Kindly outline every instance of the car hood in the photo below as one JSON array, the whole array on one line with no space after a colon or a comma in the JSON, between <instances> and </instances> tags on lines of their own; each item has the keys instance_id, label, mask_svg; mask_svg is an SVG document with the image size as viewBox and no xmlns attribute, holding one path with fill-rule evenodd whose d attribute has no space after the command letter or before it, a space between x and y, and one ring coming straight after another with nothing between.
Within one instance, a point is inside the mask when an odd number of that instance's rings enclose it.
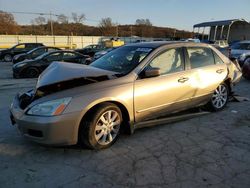
<instances>
[{"instance_id":1,"label":"car hood","mask_svg":"<svg viewBox=\"0 0 250 188\"><path fill-rule=\"evenodd\" d=\"M25 64L25 65L35 62L34 60L26 60L19 62L13 65L13 68L18 68L20 65Z\"/></svg>"},{"instance_id":2,"label":"car hood","mask_svg":"<svg viewBox=\"0 0 250 188\"><path fill-rule=\"evenodd\" d=\"M115 74L117 74L116 72L108 71L90 66L81 64L70 63L60 62L53 62L39 77L37 82L36 89L42 88L42 87L54 85L63 83L74 80L77 82L77 80L81 80L84 79L94 83L96 82L103 81L115 78ZM84 82L82 82L82 85L84 85Z\"/></svg>"},{"instance_id":3,"label":"car hood","mask_svg":"<svg viewBox=\"0 0 250 188\"><path fill-rule=\"evenodd\" d=\"M14 68L18 67L18 65L24 64L28 64L36 62L38 62L32 59L26 59L24 60L19 62L13 65Z\"/></svg>"},{"instance_id":4,"label":"car hood","mask_svg":"<svg viewBox=\"0 0 250 188\"><path fill-rule=\"evenodd\" d=\"M8 52L9 49L2 49L1 48L0 53L3 53Z\"/></svg>"}]
</instances>

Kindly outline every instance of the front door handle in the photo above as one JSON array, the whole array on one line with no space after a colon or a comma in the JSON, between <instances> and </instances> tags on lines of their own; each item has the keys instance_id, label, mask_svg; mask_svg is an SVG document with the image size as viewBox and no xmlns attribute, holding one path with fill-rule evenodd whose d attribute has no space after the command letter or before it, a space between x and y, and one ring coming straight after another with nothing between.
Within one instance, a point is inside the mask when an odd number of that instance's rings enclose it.
<instances>
[{"instance_id":1,"label":"front door handle","mask_svg":"<svg viewBox=\"0 0 250 188\"><path fill-rule=\"evenodd\" d=\"M219 69L215 72L219 74L220 74L224 72L224 69Z\"/></svg>"},{"instance_id":2,"label":"front door handle","mask_svg":"<svg viewBox=\"0 0 250 188\"><path fill-rule=\"evenodd\" d=\"M179 81L177 82L184 83L190 79L187 77L183 77L177 80Z\"/></svg>"}]
</instances>

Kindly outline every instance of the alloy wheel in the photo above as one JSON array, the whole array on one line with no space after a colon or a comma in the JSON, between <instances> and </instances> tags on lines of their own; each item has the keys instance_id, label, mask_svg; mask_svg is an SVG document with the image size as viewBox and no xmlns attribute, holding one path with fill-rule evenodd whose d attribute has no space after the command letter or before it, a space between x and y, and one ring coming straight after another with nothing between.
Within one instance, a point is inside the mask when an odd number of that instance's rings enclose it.
<instances>
[{"instance_id":1,"label":"alloy wheel","mask_svg":"<svg viewBox=\"0 0 250 188\"><path fill-rule=\"evenodd\" d=\"M101 115L96 124L95 129L95 138L97 142L101 145L107 145L113 141L117 136L119 132L120 128L121 120L119 113L114 110L108 110Z\"/></svg>"},{"instance_id":2,"label":"alloy wheel","mask_svg":"<svg viewBox=\"0 0 250 188\"><path fill-rule=\"evenodd\" d=\"M212 97L212 103L217 109L221 109L222 108L226 105L228 98L228 93L227 89L225 85L221 84L215 91Z\"/></svg>"}]
</instances>

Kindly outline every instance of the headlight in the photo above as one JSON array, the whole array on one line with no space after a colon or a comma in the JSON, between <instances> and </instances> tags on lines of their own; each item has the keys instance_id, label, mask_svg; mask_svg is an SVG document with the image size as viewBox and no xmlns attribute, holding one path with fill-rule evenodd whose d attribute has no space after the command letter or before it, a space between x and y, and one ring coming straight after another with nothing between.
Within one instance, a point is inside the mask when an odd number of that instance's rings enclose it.
<instances>
[{"instance_id":1,"label":"headlight","mask_svg":"<svg viewBox=\"0 0 250 188\"><path fill-rule=\"evenodd\" d=\"M22 64L18 64L14 66L17 68L19 68L25 66L23 65L27 65L24 63Z\"/></svg>"},{"instance_id":2,"label":"headlight","mask_svg":"<svg viewBox=\"0 0 250 188\"><path fill-rule=\"evenodd\" d=\"M67 98L65 98L49 101L45 102L35 105L28 110L27 114L30 115L47 116L54 116L59 115L64 111L66 107L69 103L71 99L71 97Z\"/></svg>"}]
</instances>

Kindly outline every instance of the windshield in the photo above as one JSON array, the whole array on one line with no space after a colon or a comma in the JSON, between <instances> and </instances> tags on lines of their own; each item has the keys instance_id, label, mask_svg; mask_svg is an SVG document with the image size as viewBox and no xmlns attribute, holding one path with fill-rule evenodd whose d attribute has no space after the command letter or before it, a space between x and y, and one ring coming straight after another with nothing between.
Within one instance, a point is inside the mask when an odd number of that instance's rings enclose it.
<instances>
[{"instance_id":1,"label":"windshield","mask_svg":"<svg viewBox=\"0 0 250 188\"><path fill-rule=\"evenodd\" d=\"M125 46L114 50L108 53L99 59L98 59L89 65L91 66L102 69L119 73L124 75L128 73L134 69L152 50L152 48L148 48L131 46Z\"/></svg>"},{"instance_id":2,"label":"windshield","mask_svg":"<svg viewBox=\"0 0 250 188\"><path fill-rule=\"evenodd\" d=\"M27 53L27 54L31 54L36 51L43 50L45 51L45 48L43 47L37 47L39 48L35 48L31 50L28 52Z\"/></svg>"}]
</instances>

